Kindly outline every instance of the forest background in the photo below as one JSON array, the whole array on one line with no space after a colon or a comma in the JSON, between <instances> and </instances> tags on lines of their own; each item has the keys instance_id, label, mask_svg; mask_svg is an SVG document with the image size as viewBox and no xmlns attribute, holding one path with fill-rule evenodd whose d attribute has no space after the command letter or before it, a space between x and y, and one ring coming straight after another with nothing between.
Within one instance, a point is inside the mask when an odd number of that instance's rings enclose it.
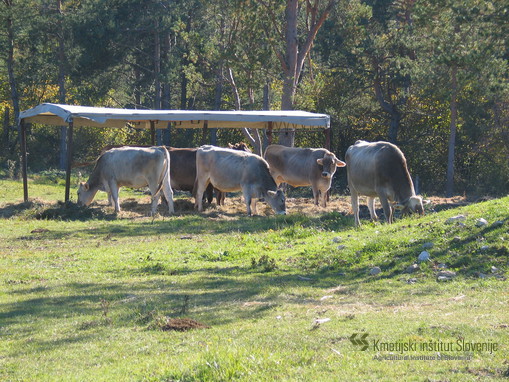
<instances>
[{"instance_id":1,"label":"forest background","mask_svg":"<svg viewBox=\"0 0 509 382\"><path fill-rule=\"evenodd\" d=\"M44 102L124 108L209 110L303 110L329 114L331 118L332 150L342 159L347 148L357 140L387 140L398 144L406 155L410 170L421 192L431 194L505 195L509 190L509 1L453 0L184 0L167 1L103 0L1 0L0 5L0 110L2 117L0 144L0 172L13 178L19 175L19 112ZM28 133L29 172L65 168L66 128L32 125ZM129 128L119 129L75 128L73 158L76 163L92 161L107 144L149 144L150 134ZM157 135L158 143L179 147L196 147L205 142L220 145L248 140L254 148L267 144L263 132L259 138L254 131L226 129L214 130L204 139L201 131L168 128ZM298 131L289 142L282 133L279 138L283 143L302 147L324 147L324 134L316 131ZM339 171L335 188L341 192L346 190L346 172Z\"/></svg>"}]
</instances>

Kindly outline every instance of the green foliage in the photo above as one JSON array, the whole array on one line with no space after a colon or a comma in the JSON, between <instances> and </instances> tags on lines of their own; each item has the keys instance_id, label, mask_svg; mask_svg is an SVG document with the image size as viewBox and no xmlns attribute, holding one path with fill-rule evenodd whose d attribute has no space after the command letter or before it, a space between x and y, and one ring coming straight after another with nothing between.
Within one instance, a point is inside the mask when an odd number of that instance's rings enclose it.
<instances>
[{"instance_id":1,"label":"green foliage","mask_svg":"<svg viewBox=\"0 0 509 382\"><path fill-rule=\"evenodd\" d=\"M355 140L394 140L405 152L413 178L419 177L422 192L443 193L447 166L447 143L450 126L451 68L458 66L458 131L455 162L455 185L457 193L505 195L509 184L507 131L509 118L507 7L504 1L373 1L338 1L315 38L310 55L305 62L294 104L296 109L328 113L331 117L332 149L340 158ZM4 171L19 172L19 139L14 121L13 78L19 95L20 108L24 110L43 102L59 102L59 72L64 71L66 103L134 108L235 109L237 100L234 90L238 90L241 108L257 110L264 107L264 87L270 88L269 108L280 108L283 89L282 58L274 53L284 51L285 36L273 25L284 26L286 1L144 1L127 0L113 3L96 0L62 2L62 12L56 10L57 3L21 0L3 4L0 10L0 116L9 107L9 120L0 126L0 166ZM110 144L149 144L148 134L128 129L80 129L75 130L74 161L80 163L93 161L103 147ZM29 134L29 170L36 172L59 167L59 128L33 125ZM164 143L179 147L194 147L206 142L200 131L181 131L174 129L163 134ZM297 132L296 145L320 148L325 141L321 132ZM238 130L218 130L216 143L223 146L245 139ZM299 44L303 44L309 21L309 12L299 12ZM342 192L346 191L346 178L340 176L335 188ZM9 50L11 42L14 54L10 63ZM62 42L64 58L59 49Z\"/></svg>"}]
</instances>

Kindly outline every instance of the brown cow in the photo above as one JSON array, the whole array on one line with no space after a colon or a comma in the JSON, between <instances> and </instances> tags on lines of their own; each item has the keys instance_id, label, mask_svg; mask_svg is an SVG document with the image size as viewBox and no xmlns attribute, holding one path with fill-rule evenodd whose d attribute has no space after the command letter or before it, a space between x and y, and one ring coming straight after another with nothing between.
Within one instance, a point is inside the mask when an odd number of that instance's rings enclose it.
<instances>
[{"instance_id":1,"label":"brown cow","mask_svg":"<svg viewBox=\"0 0 509 382\"><path fill-rule=\"evenodd\" d=\"M166 146L169 152L171 160L170 175L171 185L173 189L178 190L191 192L194 197L194 190L193 192L196 176L196 154L197 148L175 148ZM213 187L209 186L206 190L205 195L208 203L212 203L213 193Z\"/></svg>"},{"instance_id":2,"label":"brown cow","mask_svg":"<svg viewBox=\"0 0 509 382\"><path fill-rule=\"evenodd\" d=\"M285 199L283 192L277 189L277 186L269 171L269 167L266 161L256 154L207 145L199 148L196 155L196 165L197 169L195 205L200 213L203 209L202 204L202 196L206 187L210 182L216 188L224 192L242 191L246 203L248 216L256 212L256 199L264 198L277 214L286 214Z\"/></svg>"},{"instance_id":3,"label":"brown cow","mask_svg":"<svg viewBox=\"0 0 509 382\"><path fill-rule=\"evenodd\" d=\"M327 196L327 192L331 186L332 179L337 167L344 167L345 163L337 158L332 152L322 148L300 148L288 147L280 145L269 145L265 151L264 157L269 164L271 174L278 185L282 183L287 183L294 187L303 186L311 186L313 191L315 205L319 205L319 196L322 200L321 206L326 208Z\"/></svg>"},{"instance_id":4,"label":"brown cow","mask_svg":"<svg viewBox=\"0 0 509 382\"><path fill-rule=\"evenodd\" d=\"M399 148L394 144L382 141L376 142L368 142L359 140L353 145L349 147L345 155L345 159L347 166L348 183L351 193L351 200L356 226L360 225L359 215L358 196L363 195L367 196L367 202L371 217L375 222L378 218L374 208L374 199L378 196L381 202L386 219L389 224L393 222L393 207L388 201L394 202L394 206L402 209L404 213L411 212L424 213L423 202L421 196L416 196L413 183L408 170L405 157Z\"/></svg>"}]
</instances>

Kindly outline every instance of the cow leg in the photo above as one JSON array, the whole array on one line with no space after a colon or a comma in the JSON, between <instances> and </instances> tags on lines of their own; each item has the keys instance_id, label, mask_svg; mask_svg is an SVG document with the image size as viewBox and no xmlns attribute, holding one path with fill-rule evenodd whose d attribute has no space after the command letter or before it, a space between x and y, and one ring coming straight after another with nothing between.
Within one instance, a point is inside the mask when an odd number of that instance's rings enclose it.
<instances>
[{"instance_id":1,"label":"cow leg","mask_svg":"<svg viewBox=\"0 0 509 382\"><path fill-rule=\"evenodd\" d=\"M208 178L204 181L199 179L197 175L196 187L195 202L195 208L200 212L204 211L203 210L203 195L207 187L210 182Z\"/></svg>"},{"instance_id":2,"label":"cow leg","mask_svg":"<svg viewBox=\"0 0 509 382\"><path fill-rule=\"evenodd\" d=\"M320 191L318 187L314 185L313 184L312 188L314 199L314 203L317 207L319 205Z\"/></svg>"},{"instance_id":3,"label":"cow leg","mask_svg":"<svg viewBox=\"0 0 509 382\"><path fill-rule=\"evenodd\" d=\"M321 206L324 208L326 208L328 197L328 192L325 190L320 190L321 202Z\"/></svg>"},{"instance_id":4,"label":"cow leg","mask_svg":"<svg viewBox=\"0 0 509 382\"><path fill-rule=\"evenodd\" d=\"M175 212L174 207L173 195L173 191L169 182L170 181L165 181L163 184L163 192L165 197L168 204L169 212L169 214L173 214Z\"/></svg>"},{"instance_id":5,"label":"cow leg","mask_svg":"<svg viewBox=\"0 0 509 382\"><path fill-rule=\"evenodd\" d=\"M384 195L379 195L380 200L383 208L386 219L388 224L391 224L393 221L393 215L392 208L386 196Z\"/></svg>"},{"instance_id":6,"label":"cow leg","mask_svg":"<svg viewBox=\"0 0 509 382\"><path fill-rule=\"evenodd\" d=\"M253 200L249 189L245 187L242 187L242 190L244 197L246 205L247 211L248 216L252 216L252 212L251 208L252 204L254 204L253 209L255 212L256 214L256 200ZM254 203L251 202L255 201L254 202Z\"/></svg>"},{"instance_id":7,"label":"cow leg","mask_svg":"<svg viewBox=\"0 0 509 382\"><path fill-rule=\"evenodd\" d=\"M257 215L257 200L256 198L252 198L251 201L251 210L253 215Z\"/></svg>"},{"instance_id":8,"label":"cow leg","mask_svg":"<svg viewBox=\"0 0 509 382\"><path fill-rule=\"evenodd\" d=\"M375 198L373 197L367 197L367 203L371 218L374 221L378 221L378 217L375 210Z\"/></svg>"},{"instance_id":9,"label":"cow leg","mask_svg":"<svg viewBox=\"0 0 509 382\"><path fill-rule=\"evenodd\" d=\"M112 196L112 193L110 192L108 192L108 198L109 206L113 206L115 205L114 200Z\"/></svg>"},{"instance_id":10,"label":"cow leg","mask_svg":"<svg viewBox=\"0 0 509 382\"><path fill-rule=\"evenodd\" d=\"M119 213L120 211L119 198L119 188L116 182L113 179L108 182L109 190L111 194L111 199L113 203L115 209L115 213Z\"/></svg>"},{"instance_id":11,"label":"cow leg","mask_svg":"<svg viewBox=\"0 0 509 382\"><path fill-rule=\"evenodd\" d=\"M356 226L360 226L359 213L359 205L358 194L351 185L350 187L351 193L351 204L354 216Z\"/></svg>"}]
</instances>

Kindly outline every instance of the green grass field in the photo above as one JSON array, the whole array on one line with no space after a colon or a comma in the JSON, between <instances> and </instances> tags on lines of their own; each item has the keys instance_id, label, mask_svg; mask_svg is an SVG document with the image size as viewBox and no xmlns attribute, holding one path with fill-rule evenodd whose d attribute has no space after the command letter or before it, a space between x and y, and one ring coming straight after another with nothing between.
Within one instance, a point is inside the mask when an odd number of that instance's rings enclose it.
<instances>
[{"instance_id":1,"label":"green grass field","mask_svg":"<svg viewBox=\"0 0 509 382\"><path fill-rule=\"evenodd\" d=\"M509 376L509 290L506 278L509 261L509 197L397 220L393 225L371 223L364 219L361 229L353 228L353 216L333 210L315 209L313 213L291 212L285 216L245 216L243 204L237 213L215 208L201 215L189 209L172 216L144 217L150 209L148 199L139 193L121 193L121 198L131 200L117 218L105 204L104 193L93 208L66 207L55 202L63 197L63 184L46 180L30 182L31 203L23 204L21 183L2 179L0 185L0 380L13 381L455 381L506 380ZM425 249L431 257L410 274L407 270ZM466 220L447 223L448 218L463 214ZM381 272L372 276L374 267L379 267ZM477 223L482 217L488 224Z\"/></svg>"}]
</instances>

